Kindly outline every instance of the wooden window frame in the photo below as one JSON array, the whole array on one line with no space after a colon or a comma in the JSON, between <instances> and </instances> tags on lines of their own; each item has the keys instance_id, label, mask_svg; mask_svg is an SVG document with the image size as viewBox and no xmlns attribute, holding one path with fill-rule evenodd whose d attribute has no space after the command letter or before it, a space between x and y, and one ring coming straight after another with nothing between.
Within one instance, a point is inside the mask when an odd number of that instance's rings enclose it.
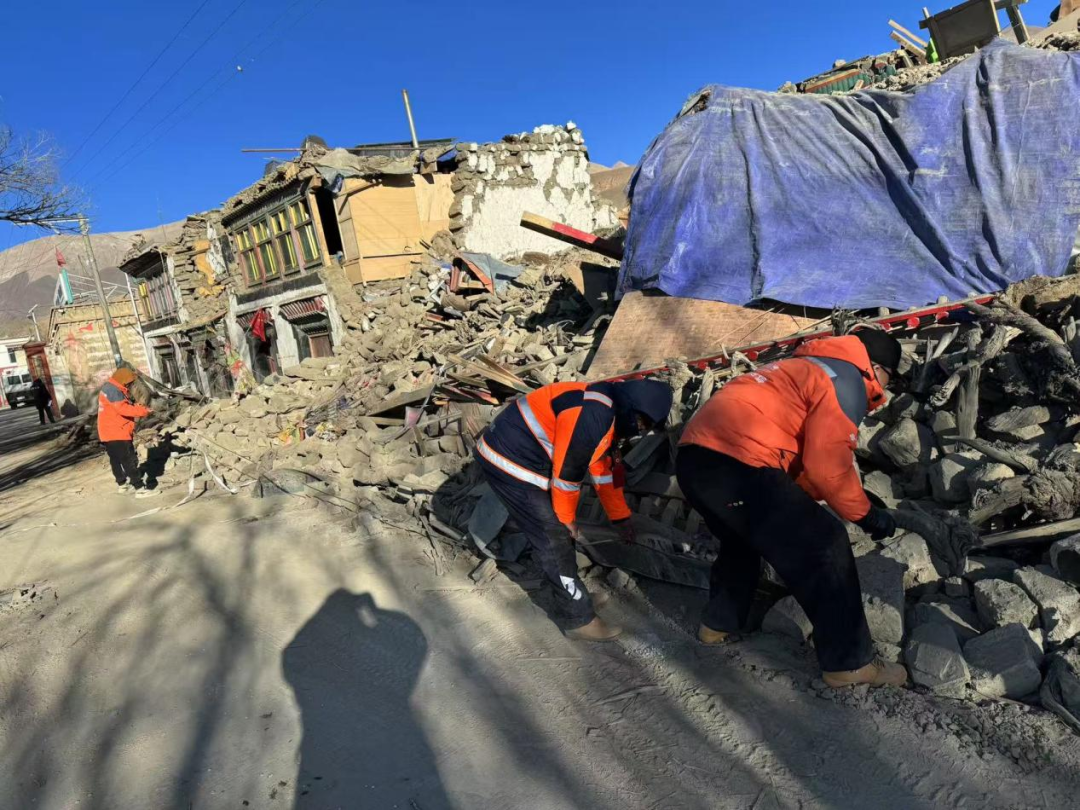
<instances>
[{"instance_id":1,"label":"wooden window frame","mask_svg":"<svg viewBox=\"0 0 1080 810\"><path fill-rule=\"evenodd\" d=\"M239 264L244 275L246 288L252 289L279 281L283 277L297 275L324 263L319 240L315 230L315 221L306 198L301 197L292 200L270 210L233 232ZM267 276L267 254L275 265L273 275ZM284 243L291 251L292 264L286 261L282 246ZM251 271L258 267L258 277Z\"/></svg>"}]
</instances>

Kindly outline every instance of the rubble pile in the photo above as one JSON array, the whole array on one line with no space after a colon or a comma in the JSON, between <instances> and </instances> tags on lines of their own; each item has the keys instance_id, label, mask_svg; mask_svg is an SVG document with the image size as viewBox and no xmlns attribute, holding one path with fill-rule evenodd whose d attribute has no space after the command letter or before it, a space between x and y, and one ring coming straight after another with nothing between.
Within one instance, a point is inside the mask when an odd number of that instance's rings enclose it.
<instances>
[{"instance_id":1,"label":"rubble pile","mask_svg":"<svg viewBox=\"0 0 1080 810\"><path fill-rule=\"evenodd\" d=\"M239 386L236 397L186 408L160 430L179 448L194 451L229 486L254 485L257 492L281 490L295 494L313 494L355 511L359 502L379 498L382 487L394 498L427 500L465 465L472 439L488 421L495 406L508 398L550 382L579 379L584 362L609 317L592 309L563 272L574 265L573 256L525 255L525 267L505 266L520 274L504 281L497 275L489 285L431 256L410 278L354 288L339 272L322 274L347 329L333 357L308 358L257 385Z\"/></svg>"},{"instance_id":2,"label":"rubble pile","mask_svg":"<svg viewBox=\"0 0 1080 810\"><path fill-rule=\"evenodd\" d=\"M956 697L989 697L1030 700L1041 691L1041 701L1080 729L1080 524L1080 447L1078 429L1080 283L1075 276L1059 280L1033 279L1015 286L989 304L968 303L956 316L904 334L908 386L861 426L857 454L867 491L882 505L894 510L901 531L879 545L849 525L871 631L882 656L907 663L913 682L936 693ZM805 638L805 617L788 598L777 603L765 617L764 630ZM684 417L705 397L690 384L683 399ZM852 326L844 317L834 319L839 333Z\"/></svg>"}]
</instances>

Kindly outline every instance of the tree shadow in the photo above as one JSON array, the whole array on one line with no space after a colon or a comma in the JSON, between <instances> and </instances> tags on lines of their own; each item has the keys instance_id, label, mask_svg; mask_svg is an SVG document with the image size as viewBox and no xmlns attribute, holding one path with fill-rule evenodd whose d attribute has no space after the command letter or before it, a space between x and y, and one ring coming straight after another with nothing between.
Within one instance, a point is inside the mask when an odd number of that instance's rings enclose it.
<instances>
[{"instance_id":1,"label":"tree shadow","mask_svg":"<svg viewBox=\"0 0 1080 810\"><path fill-rule=\"evenodd\" d=\"M320 609L306 622L282 653L282 670L300 709L303 733L295 808L353 807L358 808L419 807L429 810L452 807L444 790L431 749L409 703L428 653L428 643L419 626L404 613L379 608L370 593L354 594L340 587L329 596Z\"/></svg>"}]
</instances>

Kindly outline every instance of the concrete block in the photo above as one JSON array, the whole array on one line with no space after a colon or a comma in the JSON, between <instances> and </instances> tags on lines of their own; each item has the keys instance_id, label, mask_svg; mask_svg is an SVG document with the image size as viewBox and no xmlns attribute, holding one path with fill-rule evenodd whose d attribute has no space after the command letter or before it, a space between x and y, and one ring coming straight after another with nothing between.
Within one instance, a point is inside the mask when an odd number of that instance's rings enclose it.
<instances>
[{"instance_id":1,"label":"concrete block","mask_svg":"<svg viewBox=\"0 0 1080 810\"><path fill-rule=\"evenodd\" d=\"M1018 563L1008 558L985 556L972 556L965 558L962 574L963 578L972 583L987 579L994 579L998 578L1011 580L1013 573L1020 567Z\"/></svg>"},{"instance_id":2,"label":"concrete block","mask_svg":"<svg viewBox=\"0 0 1080 810\"><path fill-rule=\"evenodd\" d=\"M1033 643L1027 629L1018 624L1009 624L990 631L967 642L962 650L969 667L972 685L977 691L990 696L1018 699L1037 691L1043 679L1032 650Z\"/></svg>"},{"instance_id":3,"label":"concrete block","mask_svg":"<svg viewBox=\"0 0 1080 810\"><path fill-rule=\"evenodd\" d=\"M812 632L813 628L806 614L793 596L788 596L781 599L769 609L762 622L762 630L770 633L788 636L804 643Z\"/></svg>"},{"instance_id":4,"label":"concrete block","mask_svg":"<svg viewBox=\"0 0 1080 810\"><path fill-rule=\"evenodd\" d=\"M1053 646L1064 644L1080 632L1080 595L1074 587L1055 577L1034 568L1022 568L1014 573L1014 582L1024 589L1038 607L1042 625L1046 633L1046 642Z\"/></svg>"},{"instance_id":5,"label":"concrete block","mask_svg":"<svg viewBox=\"0 0 1080 810\"><path fill-rule=\"evenodd\" d=\"M1050 549L1050 558L1054 569L1063 580L1076 584L1080 584L1080 533L1053 543Z\"/></svg>"},{"instance_id":6,"label":"concrete block","mask_svg":"<svg viewBox=\"0 0 1080 810\"><path fill-rule=\"evenodd\" d=\"M934 434L928 427L909 418L902 418L881 434L879 445L880 451L898 467L903 468L922 463L930 463L935 447Z\"/></svg>"},{"instance_id":7,"label":"concrete block","mask_svg":"<svg viewBox=\"0 0 1080 810\"><path fill-rule=\"evenodd\" d=\"M881 552L882 556L894 560L905 566L904 585L905 590L916 586L939 581L941 577L934 566L927 543L920 535L908 533L895 540L889 540Z\"/></svg>"},{"instance_id":8,"label":"concrete block","mask_svg":"<svg viewBox=\"0 0 1080 810\"><path fill-rule=\"evenodd\" d=\"M855 560L862 591L863 605L872 638L877 642L901 644L904 633L904 579L905 567L896 561L877 554L870 554Z\"/></svg>"},{"instance_id":9,"label":"concrete block","mask_svg":"<svg viewBox=\"0 0 1080 810\"><path fill-rule=\"evenodd\" d=\"M914 610L914 617L917 626L928 623L943 623L949 625L953 630L960 642L964 643L980 634L980 620L975 610L961 602L929 601L916 604Z\"/></svg>"},{"instance_id":10,"label":"concrete block","mask_svg":"<svg viewBox=\"0 0 1080 810\"><path fill-rule=\"evenodd\" d=\"M969 499L969 490L966 477L980 464L979 460L971 455L960 453L953 453L945 456L930 467L930 483L934 498L945 503L961 503Z\"/></svg>"},{"instance_id":11,"label":"concrete block","mask_svg":"<svg viewBox=\"0 0 1080 810\"><path fill-rule=\"evenodd\" d=\"M917 627L913 632L905 648L905 659L913 682L938 693L953 696L961 696L969 679L969 670L954 632L947 624L929 623Z\"/></svg>"},{"instance_id":12,"label":"concrete block","mask_svg":"<svg viewBox=\"0 0 1080 810\"><path fill-rule=\"evenodd\" d=\"M1001 627L1007 624L1018 623L1025 627L1032 627L1038 614L1038 608L1021 587L1013 583L998 579L990 579L977 582L974 587L975 599L978 615L983 625L989 628Z\"/></svg>"}]
</instances>

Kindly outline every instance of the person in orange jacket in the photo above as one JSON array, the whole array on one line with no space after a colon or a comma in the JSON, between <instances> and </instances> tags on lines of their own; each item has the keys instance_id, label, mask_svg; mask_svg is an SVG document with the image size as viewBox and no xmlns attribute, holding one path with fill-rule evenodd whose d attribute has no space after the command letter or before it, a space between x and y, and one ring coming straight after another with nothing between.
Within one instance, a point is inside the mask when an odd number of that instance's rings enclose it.
<instances>
[{"instance_id":1,"label":"person in orange jacket","mask_svg":"<svg viewBox=\"0 0 1080 810\"><path fill-rule=\"evenodd\" d=\"M156 489L148 489L144 485L137 455L133 443L136 419L150 415L152 410L131 401L128 388L137 378L137 372L123 366L117 369L99 392L97 423L99 439L105 446L119 493L135 492L137 498L159 494Z\"/></svg>"},{"instance_id":2,"label":"person in orange jacket","mask_svg":"<svg viewBox=\"0 0 1080 810\"><path fill-rule=\"evenodd\" d=\"M607 624L596 615L590 595L579 578L573 541L579 536L576 517L581 485L589 474L605 511L625 541L633 540L631 513L622 494L621 468L615 469L612 457L615 443L663 425L670 412L673 396L669 385L651 379L609 383L554 383L518 399L503 410L478 441L476 455L486 479L526 537L543 570L567 605L569 637L580 640L606 641L619 636L621 629Z\"/></svg>"},{"instance_id":3,"label":"person in orange jacket","mask_svg":"<svg viewBox=\"0 0 1080 810\"><path fill-rule=\"evenodd\" d=\"M901 685L907 681L904 667L877 658L866 621L855 563L845 525L817 502L824 501L839 517L859 525L876 541L892 535L897 528L889 511L872 506L862 487L854 459L859 424L867 413L885 403L885 388L896 373L901 357L900 343L881 330L863 328L850 336L815 340L798 347L793 358L765 365L728 383L693 416L681 437L676 467L680 489L720 542L720 552L711 572L710 599L702 617L698 639L707 644L721 643L747 623L763 557L778 573L814 626L814 646L827 684L834 687L864 683Z\"/></svg>"}]
</instances>

